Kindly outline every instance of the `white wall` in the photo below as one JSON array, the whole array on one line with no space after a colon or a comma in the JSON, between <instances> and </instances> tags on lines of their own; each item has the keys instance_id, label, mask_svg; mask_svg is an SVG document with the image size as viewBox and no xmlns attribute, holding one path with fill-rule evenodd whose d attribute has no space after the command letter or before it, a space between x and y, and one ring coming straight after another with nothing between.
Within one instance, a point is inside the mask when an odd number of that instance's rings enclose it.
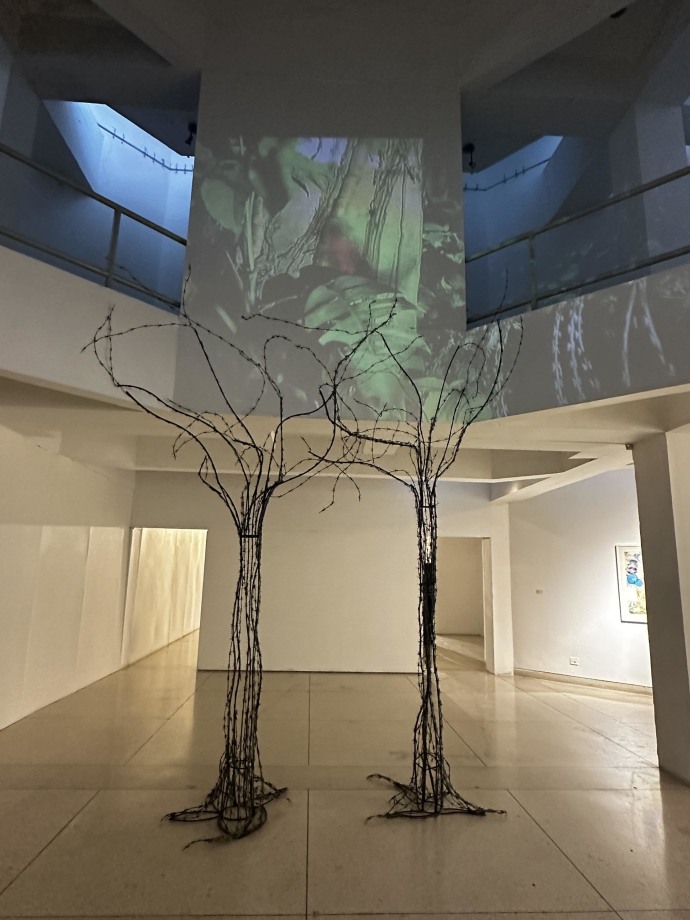
<instances>
[{"instance_id":1,"label":"white wall","mask_svg":"<svg viewBox=\"0 0 690 920\"><path fill-rule=\"evenodd\" d=\"M498 244L507 239L548 222L568 191L567 181L556 184L547 180L550 163L535 165L554 156L563 139L558 137L545 136L482 171L464 175L466 187L465 202L466 249L469 254Z\"/></svg>"},{"instance_id":2,"label":"white wall","mask_svg":"<svg viewBox=\"0 0 690 920\"><path fill-rule=\"evenodd\" d=\"M690 326L690 265L676 267L537 310L521 317L523 335L519 355L499 402L498 414L520 414L563 405L571 405L683 384L690 381L690 364L687 360ZM508 343L507 349L510 362L519 337L519 326L509 319L503 326Z\"/></svg>"},{"instance_id":3,"label":"white wall","mask_svg":"<svg viewBox=\"0 0 690 920\"><path fill-rule=\"evenodd\" d=\"M122 651L122 666L130 664L199 628L206 534L204 530L146 529L133 530Z\"/></svg>"},{"instance_id":4,"label":"white wall","mask_svg":"<svg viewBox=\"0 0 690 920\"><path fill-rule=\"evenodd\" d=\"M0 427L0 533L0 728L118 669L120 662L129 525L134 478L88 468L41 448L10 431Z\"/></svg>"},{"instance_id":5,"label":"white wall","mask_svg":"<svg viewBox=\"0 0 690 920\"><path fill-rule=\"evenodd\" d=\"M235 342L247 348L250 354L261 355L264 338L272 332L263 324L240 322L248 308L235 268L237 239L223 211L240 206L244 193L238 194L238 178L245 168L232 151L231 139L245 136L252 138L422 138L426 155L434 157L433 181L445 184L456 202L461 205L461 146L458 98L453 87L416 79L403 86L397 81L389 85L382 81L340 83L335 98L330 81L315 80L298 66L280 74L281 93L275 93L275 78L265 72L238 80L234 61L228 54L228 24L210 32L199 110L199 131L189 230L188 256L191 274L186 303L195 319L222 335L231 328ZM408 253L414 252L421 227L417 218L411 218L404 243L382 246L381 277L375 282L386 291L402 265L407 263L405 292L417 303L420 278ZM189 346L180 338L181 356L175 394L180 403L210 409L209 396L194 369ZM303 232L303 221L293 215L306 215L301 205L278 210L280 217L270 222L270 234L280 226L282 237L273 243L281 252ZM288 382L309 393L318 390L319 371L307 375L289 359L284 372ZM412 214L418 214L420 182L406 182L397 189L397 178L391 206L396 209L404 199ZM352 202L352 225L363 230L367 200L362 183ZM304 252L294 258L291 268L280 268L296 277L318 253ZM451 328L465 328L464 304L444 319ZM254 231L257 258L267 224L262 216ZM400 265L388 265L383 253L395 252L402 245ZM452 272L459 290L464 281L464 264L456 265ZM289 306L292 320L302 313L304 301L301 297ZM385 226L397 236L401 229L389 218ZM258 179L262 170L258 163L248 173ZM454 230L457 214L443 218ZM330 362L333 353L325 348L319 356ZM333 199L333 217L337 217L340 204ZM356 250L361 244L358 231L353 238ZM308 271L301 276L307 284Z\"/></svg>"},{"instance_id":6,"label":"white wall","mask_svg":"<svg viewBox=\"0 0 690 920\"><path fill-rule=\"evenodd\" d=\"M620 621L614 545L640 543L634 475L631 469L609 473L510 506L515 659L516 668L567 674L579 677L651 686L649 650L646 626ZM580 658L579 667L569 665L570 655Z\"/></svg>"},{"instance_id":7,"label":"white wall","mask_svg":"<svg viewBox=\"0 0 690 920\"><path fill-rule=\"evenodd\" d=\"M436 630L438 634L483 635L484 627L482 541L478 538L441 537L438 542Z\"/></svg>"},{"instance_id":8,"label":"white wall","mask_svg":"<svg viewBox=\"0 0 690 920\"><path fill-rule=\"evenodd\" d=\"M60 388L119 398L103 369L98 364L90 349L81 350L90 342L111 306L115 307L115 330L158 320L163 315L150 306L0 246L0 374L38 382L47 381ZM121 377L165 396L172 394L176 357L176 330L157 328L129 339L115 354L115 362Z\"/></svg>"},{"instance_id":9,"label":"white wall","mask_svg":"<svg viewBox=\"0 0 690 920\"><path fill-rule=\"evenodd\" d=\"M318 479L284 499L275 499L269 508L264 539L261 635L264 667L269 670L411 671L416 669L417 570L415 520L412 497L404 487L387 480L362 480L362 502L350 488L342 488L334 507L320 515L319 511L329 502L332 480ZM208 528L198 667L216 669L226 668L229 643L229 624L237 567L237 539L224 505L191 474L138 473L133 514L135 526ZM500 522L489 507L487 486L443 483L440 492L440 535L496 536L496 543L503 547ZM496 566L495 596L502 610L509 604L510 588L502 583L503 562Z\"/></svg>"}]
</instances>

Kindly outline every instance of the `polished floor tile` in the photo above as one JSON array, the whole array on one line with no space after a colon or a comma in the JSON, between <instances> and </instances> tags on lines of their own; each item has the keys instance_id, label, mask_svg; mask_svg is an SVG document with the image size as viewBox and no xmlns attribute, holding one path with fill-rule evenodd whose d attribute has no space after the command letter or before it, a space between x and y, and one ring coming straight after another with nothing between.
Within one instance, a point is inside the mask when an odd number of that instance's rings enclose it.
<instances>
[{"instance_id":1,"label":"polished floor tile","mask_svg":"<svg viewBox=\"0 0 690 920\"><path fill-rule=\"evenodd\" d=\"M523 693L503 693L495 694L487 692L479 693L447 686L443 691L444 709L447 720L470 721L558 721L562 722L567 721L567 715L557 709Z\"/></svg>"},{"instance_id":2,"label":"polished floor tile","mask_svg":"<svg viewBox=\"0 0 690 920\"><path fill-rule=\"evenodd\" d=\"M179 714L169 720L131 759L131 765L162 764L200 764L217 763L223 748L223 731L222 720L202 720ZM259 740L262 762L266 764L306 764L308 760L308 721L272 720L268 717L259 719Z\"/></svg>"},{"instance_id":3,"label":"polished floor tile","mask_svg":"<svg viewBox=\"0 0 690 920\"><path fill-rule=\"evenodd\" d=\"M86 719L79 717L52 719L41 711L4 729L0 734L0 763L24 764L28 763L59 764L82 763L124 763L142 747L165 723L159 719L132 717Z\"/></svg>"},{"instance_id":4,"label":"polished floor tile","mask_svg":"<svg viewBox=\"0 0 690 920\"><path fill-rule=\"evenodd\" d=\"M238 841L183 847L196 838L213 834L213 824L174 824L160 819L167 811L196 804L194 794L176 792L110 791L101 792L0 897L0 916L103 916L205 914L304 914L306 890L307 794L294 791L289 801L282 799L270 804L269 819L260 832Z\"/></svg>"},{"instance_id":5,"label":"polished floor tile","mask_svg":"<svg viewBox=\"0 0 690 920\"><path fill-rule=\"evenodd\" d=\"M535 913L529 912L513 913L509 912L469 913L437 913L411 914L407 913L357 914L357 920L618 920L618 916L613 911L599 912L543 912ZM353 916L345 914L329 915L329 920L344 920ZM642 920L655 920L651 917ZM678 920L685 920L679 916Z\"/></svg>"},{"instance_id":6,"label":"polished floor tile","mask_svg":"<svg viewBox=\"0 0 690 920\"><path fill-rule=\"evenodd\" d=\"M360 692L337 693L333 692L312 691L309 711L310 719L317 721L332 720L337 721L348 720L352 721L365 720L381 721L386 720L408 720L412 725L420 707L420 696L417 690L410 685L409 691L399 692L398 691L375 694Z\"/></svg>"},{"instance_id":7,"label":"polished floor tile","mask_svg":"<svg viewBox=\"0 0 690 920\"><path fill-rule=\"evenodd\" d=\"M299 691L283 692L276 690L267 690L262 693L260 708L260 720L275 721L275 720L304 721L308 720L310 716L310 696L308 692Z\"/></svg>"},{"instance_id":8,"label":"polished floor tile","mask_svg":"<svg viewBox=\"0 0 690 920\"><path fill-rule=\"evenodd\" d=\"M296 691L308 693L310 680L310 673L300 672L264 672L262 676L262 692L273 691L284 693ZM227 677L225 672L199 672L206 675L206 680L203 686L203 691L219 691L224 694L227 683Z\"/></svg>"},{"instance_id":9,"label":"polished floor tile","mask_svg":"<svg viewBox=\"0 0 690 920\"><path fill-rule=\"evenodd\" d=\"M414 720L390 721L359 720L355 721L317 721L312 719L310 725L310 742L309 763L319 765L335 765L378 764L407 767L412 758L412 736ZM483 762L470 749L449 727L444 734L444 746L447 755L462 763L479 765Z\"/></svg>"},{"instance_id":10,"label":"polished floor tile","mask_svg":"<svg viewBox=\"0 0 690 920\"><path fill-rule=\"evenodd\" d=\"M143 717L165 720L174 714L186 701L195 698L195 686L180 687L176 685L165 687L153 687L143 688L120 683L104 684L100 682L60 700L40 710L40 714L52 718L120 718Z\"/></svg>"},{"instance_id":11,"label":"polished floor tile","mask_svg":"<svg viewBox=\"0 0 690 920\"><path fill-rule=\"evenodd\" d=\"M0 892L8 886L96 794L95 790L52 790L4 790L0 791L0 877Z\"/></svg>"},{"instance_id":12,"label":"polished floor tile","mask_svg":"<svg viewBox=\"0 0 690 920\"><path fill-rule=\"evenodd\" d=\"M26 765L0 764L0 789L15 790L40 789L198 789L208 791L217 778L217 758L206 764L183 763L110 765L106 764ZM677 785L677 781L662 778L657 768L647 764L635 768L560 765L554 766L487 766L456 762L452 756L447 757L455 784L468 789L620 789L657 789L661 786ZM369 773L391 773L391 764L372 763L353 765L304 765L268 764L263 772L272 783L294 789L370 789L372 784L367 778ZM404 777L410 765L406 760L395 772Z\"/></svg>"},{"instance_id":13,"label":"polished floor tile","mask_svg":"<svg viewBox=\"0 0 690 920\"><path fill-rule=\"evenodd\" d=\"M161 823L162 813L201 801L215 781L221 749L226 674L195 671L196 636L191 636L0 731L0 893L0 917L235 917L303 918L314 912L336 917L422 920L619 920L656 920L690 920L690 789L657 770L652 699L648 694L528 676L496 677L480 670L481 662L439 650L445 728L444 743L453 783L473 802L507 808L507 817L446 816L428 821L365 820L385 809L390 790L367 774L380 772L406 782L411 768L413 724L420 704L415 674L264 674L259 726L264 775L278 786L289 786L289 797L271 805L267 827L243 841L182 849L206 827Z\"/></svg>"},{"instance_id":14,"label":"polished floor tile","mask_svg":"<svg viewBox=\"0 0 690 920\"><path fill-rule=\"evenodd\" d=\"M649 724L637 722L628 723L612 717L597 709L583 703L567 694L549 692L530 694L532 699L586 727L653 763L657 763L656 735L653 721Z\"/></svg>"},{"instance_id":15,"label":"polished floor tile","mask_svg":"<svg viewBox=\"0 0 690 920\"><path fill-rule=\"evenodd\" d=\"M481 670L485 670L485 645L483 636L474 636L447 634L437 634L437 652L439 656L445 655L447 651L454 652L460 655L466 667L471 667L476 663L480 664Z\"/></svg>"},{"instance_id":16,"label":"polished floor tile","mask_svg":"<svg viewBox=\"0 0 690 920\"><path fill-rule=\"evenodd\" d=\"M577 723L513 722L475 722L454 722L452 727L486 765L570 765L574 763L593 764L600 766L633 766L644 762L642 758L616 743Z\"/></svg>"},{"instance_id":17,"label":"polished floor tile","mask_svg":"<svg viewBox=\"0 0 690 920\"><path fill-rule=\"evenodd\" d=\"M575 696L568 694L582 703L586 706L618 720L633 724L639 722L645 724L654 724L653 706L651 702L626 699L615 699L594 696L590 694L579 694Z\"/></svg>"},{"instance_id":18,"label":"polished floor tile","mask_svg":"<svg viewBox=\"0 0 690 920\"><path fill-rule=\"evenodd\" d=\"M355 692L375 694L393 692L409 692L410 685L414 689L416 685L416 676L400 674L360 674L322 673L311 673L310 686L311 691L322 691L340 693Z\"/></svg>"},{"instance_id":19,"label":"polished floor tile","mask_svg":"<svg viewBox=\"0 0 690 920\"><path fill-rule=\"evenodd\" d=\"M200 917L212 918L212 920L304 920L304 914L222 914L214 914L210 915L190 914L174 914L174 920L196 920ZM153 914L122 915L112 916L98 915L98 920L167 920L170 915ZM93 920L92 916L80 916L70 915L69 920ZM41 920L57 920L57 918L45 917ZM590 920L588 914L582 920Z\"/></svg>"},{"instance_id":20,"label":"polished floor tile","mask_svg":"<svg viewBox=\"0 0 690 920\"><path fill-rule=\"evenodd\" d=\"M690 910L660 910L656 911L618 911L621 920L690 920Z\"/></svg>"},{"instance_id":21,"label":"polished floor tile","mask_svg":"<svg viewBox=\"0 0 690 920\"><path fill-rule=\"evenodd\" d=\"M690 909L690 790L681 787L658 790L606 791L516 791L515 796L528 812L597 889L612 907L617 910Z\"/></svg>"},{"instance_id":22,"label":"polished floor tile","mask_svg":"<svg viewBox=\"0 0 690 920\"><path fill-rule=\"evenodd\" d=\"M473 695L486 695L491 698L504 697L508 699L525 694L513 685L484 672L449 672L441 674L441 685L443 693L451 693Z\"/></svg>"},{"instance_id":23,"label":"polished floor tile","mask_svg":"<svg viewBox=\"0 0 690 920\"><path fill-rule=\"evenodd\" d=\"M307 720L309 716L309 693L301 690L282 692L278 690L269 689L262 691L260 705L260 719L285 719L293 721ZM197 692L178 708L176 715L202 720L222 721L225 708L226 697L225 688L221 691Z\"/></svg>"},{"instance_id":24,"label":"polished floor tile","mask_svg":"<svg viewBox=\"0 0 690 920\"><path fill-rule=\"evenodd\" d=\"M366 820L385 810L388 792L384 789L374 792L311 792L309 811L309 913L457 913L515 911L597 911L608 907L596 891L507 792L484 793L483 804L506 809L509 814L478 817L451 815L429 820Z\"/></svg>"}]
</instances>

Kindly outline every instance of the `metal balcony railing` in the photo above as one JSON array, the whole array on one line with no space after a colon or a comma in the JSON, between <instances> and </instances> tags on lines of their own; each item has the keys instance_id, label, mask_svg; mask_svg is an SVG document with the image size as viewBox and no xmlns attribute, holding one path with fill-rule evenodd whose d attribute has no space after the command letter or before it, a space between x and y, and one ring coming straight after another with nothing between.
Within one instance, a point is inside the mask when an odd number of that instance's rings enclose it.
<instances>
[{"instance_id":1,"label":"metal balcony railing","mask_svg":"<svg viewBox=\"0 0 690 920\"><path fill-rule=\"evenodd\" d=\"M156 223L44 166L0 143L0 242L8 246L165 309L179 310L183 280L186 240Z\"/></svg>"},{"instance_id":2,"label":"metal balcony railing","mask_svg":"<svg viewBox=\"0 0 690 920\"><path fill-rule=\"evenodd\" d=\"M690 256L690 166L611 197L605 201L506 240L495 246L473 253L466 258L468 325L478 325L496 316L516 315L560 300L648 274L656 268L687 260Z\"/></svg>"},{"instance_id":3,"label":"metal balcony railing","mask_svg":"<svg viewBox=\"0 0 690 920\"><path fill-rule=\"evenodd\" d=\"M643 275L660 266L690 258L690 167L686 167L588 208L469 255L466 259L468 325L477 325L497 315L507 316L533 310L564 298ZM0 143L0 242L162 308L178 310L184 276L186 239Z\"/></svg>"}]
</instances>

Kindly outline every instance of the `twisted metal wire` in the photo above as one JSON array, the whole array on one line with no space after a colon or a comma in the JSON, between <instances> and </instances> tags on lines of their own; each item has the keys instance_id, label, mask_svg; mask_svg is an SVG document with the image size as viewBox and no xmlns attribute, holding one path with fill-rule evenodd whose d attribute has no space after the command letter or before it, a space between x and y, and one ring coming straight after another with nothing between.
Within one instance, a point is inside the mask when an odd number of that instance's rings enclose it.
<instances>
[{"instance_id":1,"label":"twisted metal wire","mask_svg":"<svg viewBox=\"0 0 690 920\"><path fill-rule=\"evenodd\" d=\"M178 432L173 454L191 442L200 450L199 480L223 501L239 536L239 571L230 619L230 642L223 727L224 741L216 783L201 804L165 815L169 820L183 822L214 821L220 834L200 839L208 842L240 838L259 829L267 820L266 805L286 791L264 778L259 748L258 728L262 683L262 663L259 638L261 587L262 535L267 508L272 497L284 495L304 485L313 475L333 464L330 457L336 441L335 424L325 445L322 438L314 447L301 432L303 455L289 462L285 449L288 423L314 416L333 415L324 404L333 399L334 383L325 366L308 346L293 343L283 335L272 335L266 340L261 361L250 357L243 349L189 317L183 305L178 315L165 321L138 325L114 331L112 308L89 344L113 385L147 414L170 425ZM197 411L141 385L120 380L115 368L114 346L138 333L153 333L173 325L191 334L200 363L223 406L223 413ZM311 409L289 413L277 378L269 370L272 343L294 347L302 360L309 356L315 363L318 380L331 380L322 385ZM243 362L259 383L248 410L240 411L223 384L211 343ZM274 429L264 439L254 433L247 419L266 395L273 398ZM224 450L237 474L239 496L226 486L219 473L222 468L218 455Z\"/></svg>"},{"instance_id":2,"label":"twisted metal wire","mask_svg":"<svg viewBox=\"0 0 690 920\"><path fill-rule=\"evenodd\" d=\"M479 816L503 812L473 804L460 795L451 781L450 767L444 753L442 696L437 661L435 621L437 588L438 517L437 482L456 462L467 429L499 399L514 367L522 344L522 326L518 326L512 362L508 362L504 328L495 323L467 336L452 351L436 398L430 400L404 362L410 346L395 351L387 342L385 327L372 333L380 338L389 359L355 371L349 361L343 372L335 401L336 423L345 442L348 462L371 468L398 481L412 492L416 512L419 592L418 609L418 685L421 705L414 724L411 778L406 784L383 774L371 774L370 779L385 781L395 789L386 812L377 817L429 818L443 814L467 814ZM346 397L348 383L365 373L388 373L397 381L400 394L395 404L378 408ZM394 454L397 467L387 461ZM361 421L363 413L370 421Z\"/></svg>"}]
</instances>

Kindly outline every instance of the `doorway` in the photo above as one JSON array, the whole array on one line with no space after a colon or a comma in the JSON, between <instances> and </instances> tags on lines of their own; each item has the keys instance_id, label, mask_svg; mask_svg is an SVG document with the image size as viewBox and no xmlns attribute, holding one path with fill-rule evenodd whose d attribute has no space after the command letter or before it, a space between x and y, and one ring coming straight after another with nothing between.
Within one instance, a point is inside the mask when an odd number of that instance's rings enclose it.
<instances>
[{"instance_id":1,"label":"doorway","mask_svg":"<svg viewBox=\"0 0 690 920\"><path fill-rule=\"evenodd\" d=\"M437 596L436 619L437 643L439 647L478 662L485 662L484 634L485 590L483 564L482 538L456 537L439 537L438 542L437 571Z\"/></svg>"}]
</instances>

